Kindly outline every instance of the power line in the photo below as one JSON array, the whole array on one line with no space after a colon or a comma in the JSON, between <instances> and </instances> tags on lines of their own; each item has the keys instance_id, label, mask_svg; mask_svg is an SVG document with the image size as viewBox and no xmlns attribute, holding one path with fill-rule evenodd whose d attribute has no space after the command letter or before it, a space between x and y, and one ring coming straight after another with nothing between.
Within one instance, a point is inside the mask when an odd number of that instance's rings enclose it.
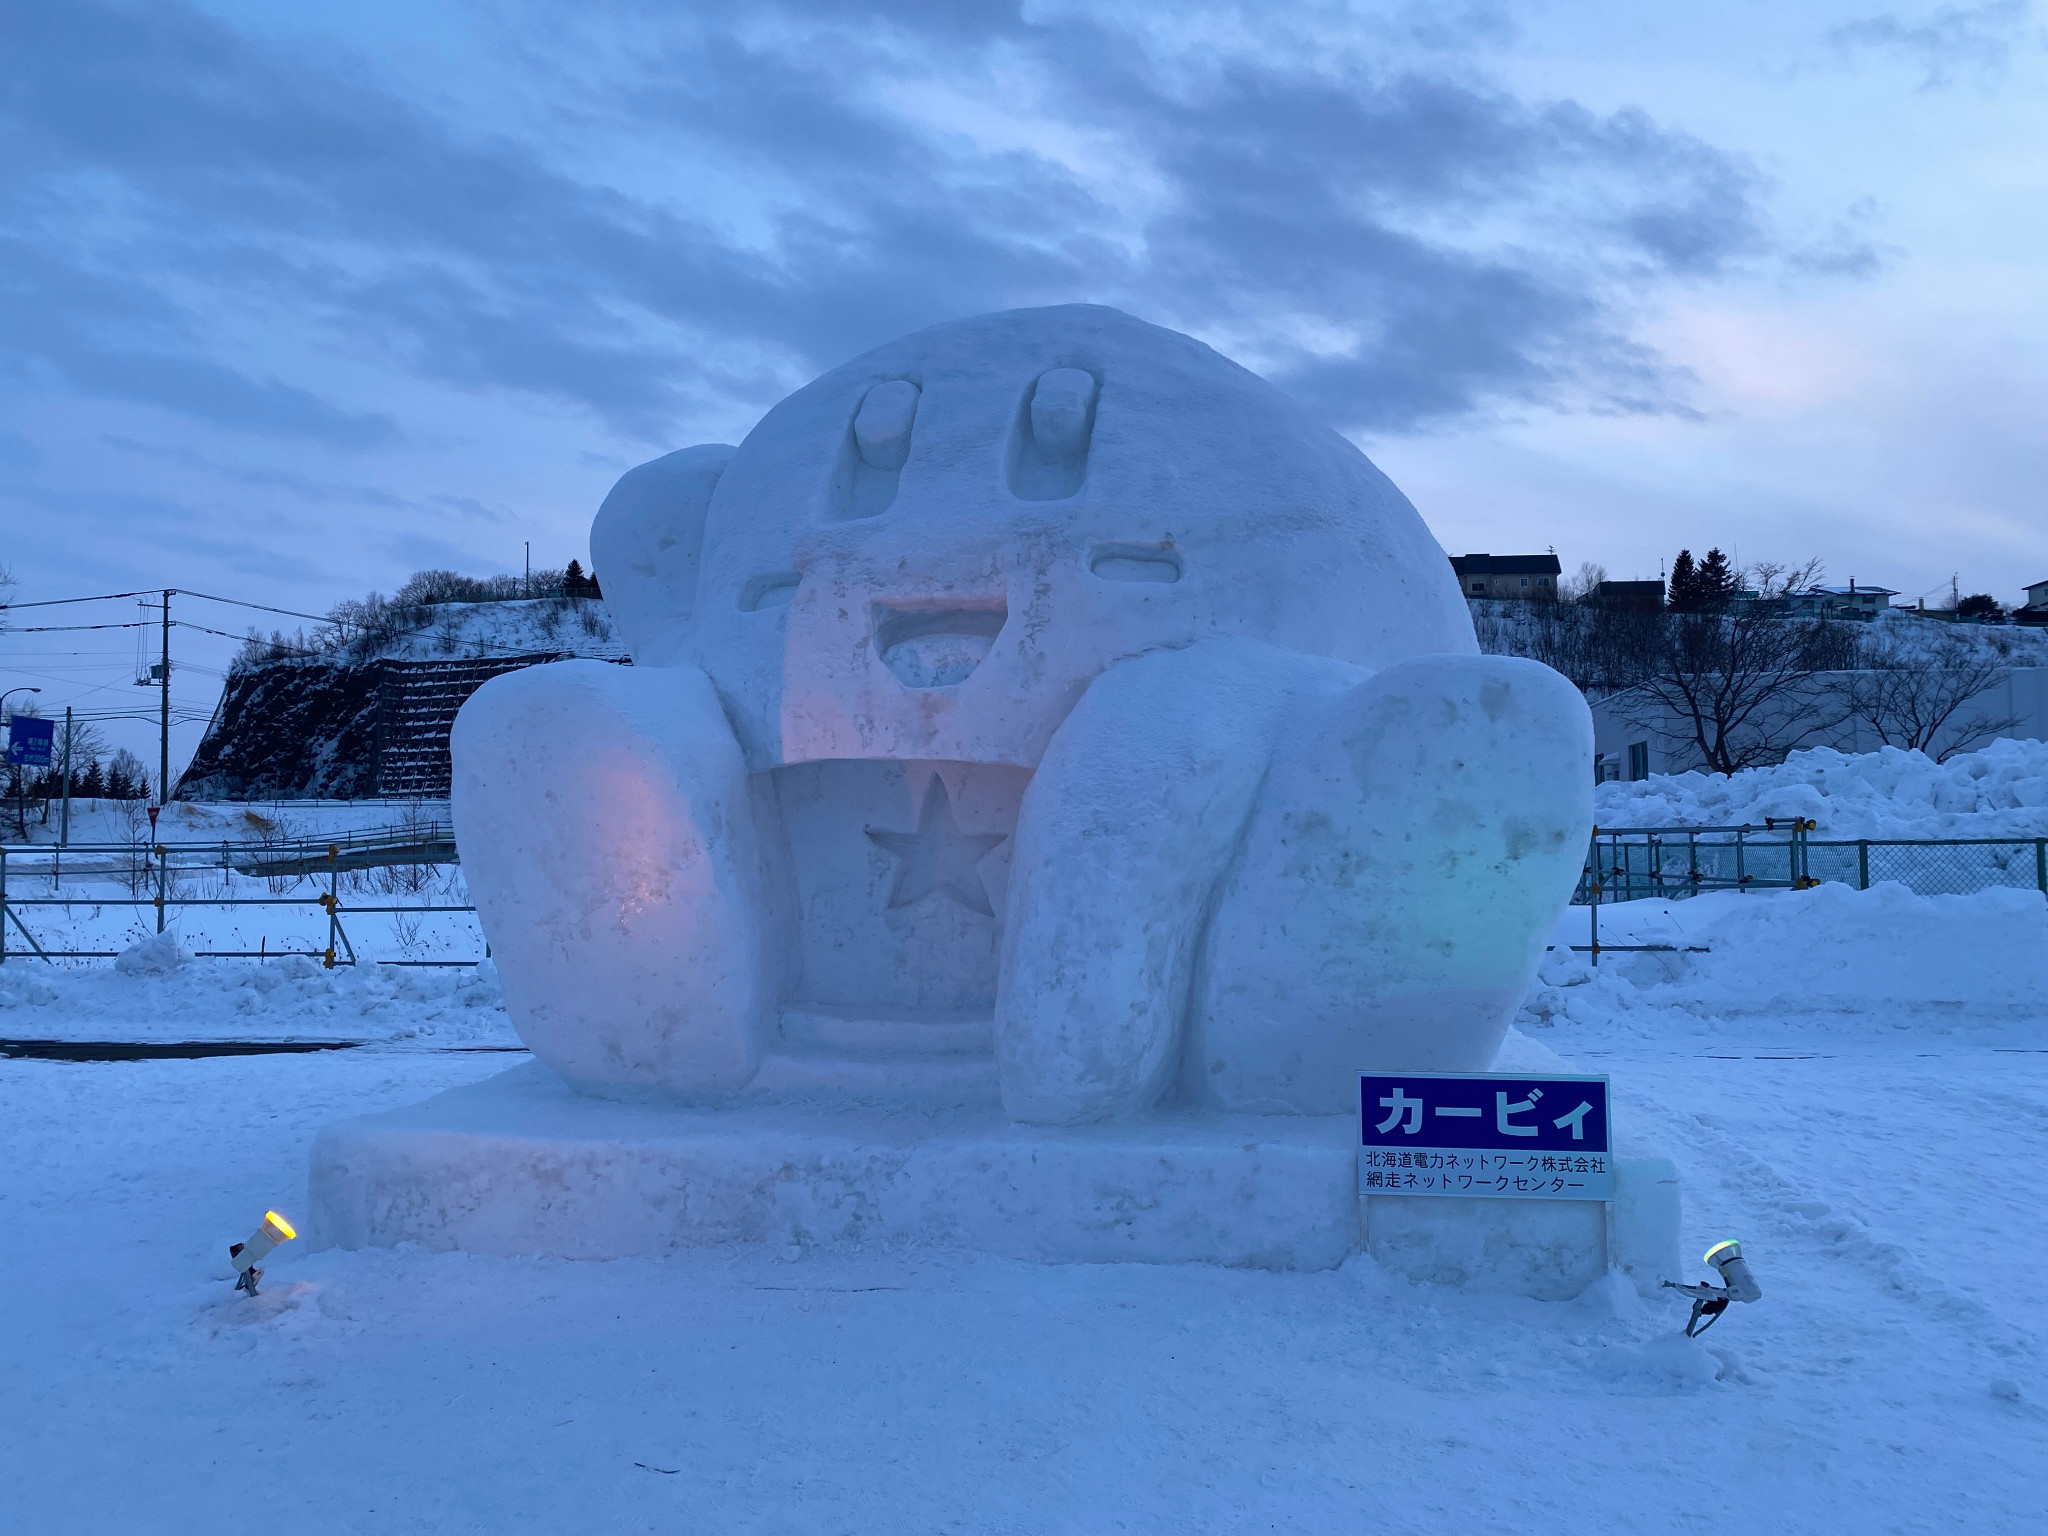
<instances>
[{"instance_id":1,"label":"power line","mask_svg":"<svg viewBox=\"0 0 2048 1536\"><path fill-rule=\"evenodd\" d=\"M179 595L324 623L332 622L331 615L318 615L183 589L169 589L173 595ZM64 599L9 603L0 603L0 612L23 609L142 597L161 596L165 588Z\"/></svg>"},{"instance_id":2,"label":"power line","mask_svg":"<svg viewBox=\"0 0 2048 1536\"><path fill-rule=\"evenodd\" d=\"M125 659L128 651L102 650L88 650L73 646L54 649L8 649L0 654L9 660L44 660L63 659L99 665L108 661Z\"/></svg>"},{"instance_id":3,"label":"power line","mask_svg":"<svg viewBox=\"0 0 2048 1536\"><path fill-rule=\"evenodd\" d=\"M20 603L0 603L0 612L18 608L31 608L120 599L130 597L154 596L159 594L155 591L144 592L139 591L74 598Z\"/></svg>"},{"instance_id":4,"label":"power line","mask_svg":"<svg viewBox=\"0 0 2048 1536\"><path fill-rule=\"evenodd\" d=\"M331 615L315 615L239 600L199 593L186 589L174 589L178 594L250 609L306 619L322 623L332 622Z\"/></svg>"},{"instance_id":5,"label":"power line","mask_svg":"<svg viewBox=\"0 0 2048 1536\"><path fill-rule=\"evenodd\" d=\"M173 621L173 627L193 628L207 634L238 641L254 641L262 646L267 654L282 650L292 655L310 658L317 658L329 653L278 645L254 635L237 635L187 621ZM187 662L180 665L190 670L194 664Z\"/></svg>"},{"instance_id":6,"label":"power line","mask_svg":"<svg viewBox=\"0 0 2048 1536\"><path fill-rule=\"evenodd\" d=\"M150 628L156 621L133 621L135 622L72 626L26 626L10 628L4 633L15 634L125 629Z\"/></svg>"},{"instance_id":7,"label":"power line","mask_svg":"<svg viewBox=\"0 0 2048 1536\"><path fill-rule=\"evenodd\" d=\"M135 720L155 724L159 718L155 713L74 710L74 717L81 722L100 722L120 720ZM212 717L211 711L202 712L196 711L174 712L173 725L188 725L210 721Z\"/></svg>"}]
</instances>

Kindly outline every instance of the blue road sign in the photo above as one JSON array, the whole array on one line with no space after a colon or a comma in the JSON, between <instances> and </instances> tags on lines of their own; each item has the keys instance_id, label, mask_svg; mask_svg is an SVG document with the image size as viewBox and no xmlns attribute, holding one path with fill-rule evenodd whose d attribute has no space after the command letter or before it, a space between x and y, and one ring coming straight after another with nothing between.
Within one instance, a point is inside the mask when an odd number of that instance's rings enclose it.
<instances>
[{"instance_id":1,"label":"blue road sign","mask_svg":"<svg viewBox=\"0 0 2048 1536\"><path fill-rule=\"evenodd\" d=\"M54 734L54 722L18 714L11 717L6 761L11 765L34 767L47 767L51 765Z\"/></svg>"},{"instance_id":2,"label":"blue road sign","mask_svg":"<svg viewBox=\"0 0 2048 1536\"><path fill-rule=\"evenodd\" d=\"M1378 1074L1361 1076L1360 1190L1365 1193L1484 1197L1611 1200L1614 1195L1606 1076L1556 1077L1519 1074Z\"/></svg>"}]
</instances>

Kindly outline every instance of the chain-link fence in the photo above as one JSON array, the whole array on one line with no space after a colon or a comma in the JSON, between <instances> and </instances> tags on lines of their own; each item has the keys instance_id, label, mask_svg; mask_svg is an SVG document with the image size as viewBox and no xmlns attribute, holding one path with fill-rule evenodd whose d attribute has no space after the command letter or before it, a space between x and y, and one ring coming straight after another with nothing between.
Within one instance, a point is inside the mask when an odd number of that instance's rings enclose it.
<instances>
[{"instance_id":1,"label":"chain-link fence","mask_svg":"<svg viewBox=\"0 0 2048 1536\"><path fill-rule=\"evenodd\" d=\"M1595 828L1573 904L1589 907L1587 944L1566 946L1589 955L1596 966L1603 951L1673 950L1672 944L1601 944L1598 910L1602 905L1648 898L1684 898L1712 891L1809 888L1835 881L1866 889L1879 881L1896 881L1921 895L1966 894L1997 886L2048 892L2048 839L1894 839L1814 840L1812 820L1770 819L1765 824L1718 827Z\"/></svg>"},{"instance_id":2,"label":"chain-link fence","mask_svg":"<svg viewBox=\"0 0 2048 1536\"><path fill-rule=\"evenodd\" d=\"M1807 854L1812 878L1845 882L1864 889L1879 881L1900 881L1919 894L1964 894L1996 886L2048 891L2048 839L2018 840L1876 840L1807 842Z\"/></svg>"},{"instance_id":3,"label":"chain-link fence","mask_svg":"<svg viewBox=\"0 0 2048 1536\"><path fill-rule=\"evenodd\" d=\"M1898 881L1920 895L1965 894L1997 886L2048 891L2048 839L1894 839L1816 840L1811 823L1777 819L1760 826L1597 829L1574 902L1586 906L1645 898L1680 898L1715 890L1800 889L1824 882L1841 882L1864 890L1881 881Z\"/></svg>"}]
</instances>

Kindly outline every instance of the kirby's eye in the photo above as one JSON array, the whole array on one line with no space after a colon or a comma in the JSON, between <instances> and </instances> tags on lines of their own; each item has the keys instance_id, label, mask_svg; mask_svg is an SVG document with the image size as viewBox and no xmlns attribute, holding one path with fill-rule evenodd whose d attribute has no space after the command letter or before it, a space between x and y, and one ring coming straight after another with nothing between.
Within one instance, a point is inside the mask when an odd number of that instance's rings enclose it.
<instances>
[{"instance_id":1,"label":"kirby's eye","mask_svg":"<svg viewBox=\"0 0 2048 1536\"><path fill-rule=\"evenodd\" d=\"M841 521L874 517L885 511L895 498L902 469L908 458L922 390L912 381L897 379L878 382L866 392L851 422L832 488L832 516Z\"/></svg>"},{"instance_id":2,"label":"kirby's eye","mask_svg":"<svg viewBox=\"0 0 2048 1536\"><path fill-rule=\"evenodd\" d=\"M908 456L912 429L921 393L916 385L904 380L891 380L876 385L866 394L855 420L854 431L860 457L866 463L881 470L900 470Z\"/></svg>"},{"instance_id":3,"label":"kirby's eye","mask_svg":"<svg viewBox=\"0 0 2048 1536\"><path fill-rule=\"evenodd\" d=\"M1062 367L1048 370L1033 381L1013 429L1007 465L1011 492L1022 500L1063 500L1076 494L1086 478L1099 393L1098 378L1086 370Z\"/></svg>"}]
</instances>

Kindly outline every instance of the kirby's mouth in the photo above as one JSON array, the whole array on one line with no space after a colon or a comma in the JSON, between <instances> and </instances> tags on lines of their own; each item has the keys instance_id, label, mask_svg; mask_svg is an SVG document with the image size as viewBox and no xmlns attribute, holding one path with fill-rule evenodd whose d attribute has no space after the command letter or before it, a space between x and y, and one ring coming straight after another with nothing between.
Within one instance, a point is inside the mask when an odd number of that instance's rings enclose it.
<instances>
[{"instance_id":1,"label":"kirby's mouth","mask_svg":"<svg viewBox=\"0 0 2048 1536\"><path fill-rule=\"evenodd\" d=\"M925 689L953 686L968 678L986 657L1007 619L1007 603L998 597L985 604L958 607L873 605L875 641L882 661L906 688Z\"/></svg>"}]
</instances>

